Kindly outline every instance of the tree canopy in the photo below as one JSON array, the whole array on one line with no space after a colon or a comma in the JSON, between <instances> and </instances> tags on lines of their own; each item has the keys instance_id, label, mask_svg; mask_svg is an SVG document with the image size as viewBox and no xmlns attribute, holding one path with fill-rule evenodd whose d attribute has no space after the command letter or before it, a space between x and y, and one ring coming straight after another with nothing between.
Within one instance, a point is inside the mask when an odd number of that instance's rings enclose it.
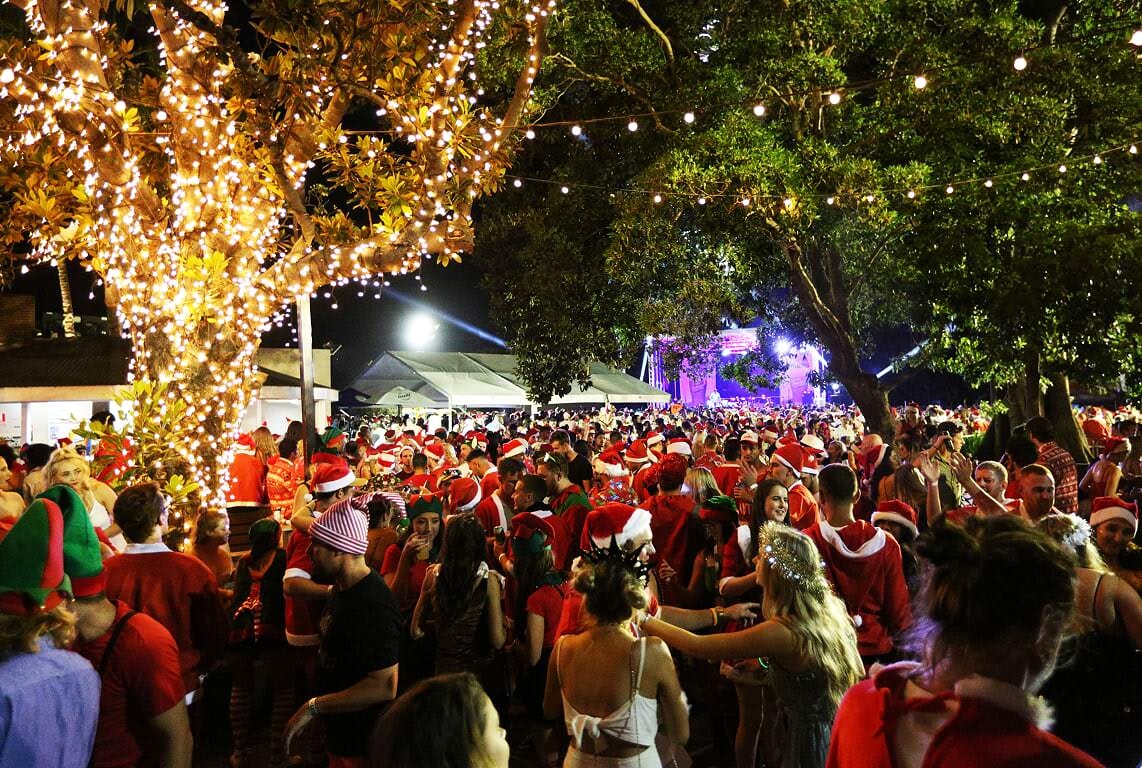
<instances>
[{"instance_id":1,"label":"tree canopy","mask_svg":"<svg viewBox=\"0 0 1142 768\"><path fill-rule=\"evenodd\" d=\"M1030 344L1067 349L1077 328L1096 329L1083 312L1049 313L1018 298L1009 242L1035 263L1050 248L1055 254L1043 293L1074 310L1058 283L1076 283L1066 265L1080 243L1104 238L1093 295L1120 296L1123 319L1137 303L1118 278L1137 254L1137 231L1124 200L1138 185L1138 164L1126 149L1140 120L1135 50L1127 43L1134 19L1110 1L1027 9L1015 3L924 2L650 3L621 6L588 0L568 4L568 24L552 28L547 121L565 125L542 131L517 162L520 174L553 181L508 189L485 207L487 222L477 252L489 260L491 282L505 287L499 297L507 331L526 328L527 313L564 315L570 330L555 337L513 334L513 343L543 352L525 360L523 374L541 395L566 387L577 360L627 351L646 335L674 336L687 352L702 350L724 321L760 319L763 335L785 327L826 348L831 368L880 432L887 428L885 389L861 364L877 328L908 326L929 345L919 363L954 368L979 381L1006 383L1011 355L990 353L1008 344L1015 355L1023 344L1012 333L1022 318L1052 314ZM547 286L559 264L553 256L571 249L607 276L585 278L593 302L621 308L596 327L580 317L574 294L555 304ZM1003 295L1012 320L998 325L974 360L969 345L985 343L976 329ZM1062 183L1056 167L1074 157ZM582 126L579 136L567 139L569 122ZM490 235L511 230L513 244ZM1022 71L1012 65L1020 55L1030 64ZM1097 164L1093 153L1113 149Z\"/></svg>"}]
</instances>

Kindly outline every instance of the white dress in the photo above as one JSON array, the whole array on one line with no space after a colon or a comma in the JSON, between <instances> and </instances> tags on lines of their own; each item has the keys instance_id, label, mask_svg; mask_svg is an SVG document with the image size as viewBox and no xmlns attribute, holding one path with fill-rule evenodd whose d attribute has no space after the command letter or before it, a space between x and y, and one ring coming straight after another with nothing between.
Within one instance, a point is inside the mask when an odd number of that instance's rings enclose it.
<instances>
[{"instance_id":1,"label":"white dress","mask_svg":"<svg viewBox=\"0 0 1142 768\"><path fill-rule=\"evenodd\" d=\"M93 525L105 531L111 526L113 522L110 513L101 503L98 499L94 499L93 504L89 512L89 516ZM118 552L122 553L127 548L127 542L125 538L121 533L114 536L109 537L112 544Z\"/></svg>"}]
</instances>

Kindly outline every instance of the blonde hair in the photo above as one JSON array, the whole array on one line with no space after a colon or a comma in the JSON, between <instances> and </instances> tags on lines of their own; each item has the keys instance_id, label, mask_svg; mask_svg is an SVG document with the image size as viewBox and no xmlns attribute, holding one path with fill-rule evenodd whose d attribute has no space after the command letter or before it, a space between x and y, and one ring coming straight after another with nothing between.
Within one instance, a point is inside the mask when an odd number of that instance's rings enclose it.
<instances>
[{"instance_id":1,"label":"blonde hair","mask_svg":"<svg viewBox=\"0 0 1142 768\"><path fill-rule=\"evenodd\" d=\"M61 603L51 610L27 616L19 615L0 614L0 658L19 653L34 653L39 650L39 637L50 635L57 648L65 649L69 647L75 638L76 616Z\"/></svg>"},{"instance_id":2,"label":"blonde hair","mask_svg":"<svg viewBox=\"0 0 1142 768\"><path fill-rule=\"evenodd\" d=\"M687 470L684 482L690 488L693 498L699 503L720 494L721 492L710 470L703 467L695 467Z\"/></svg>"},{"instance_id":3,"label":"blonde hair","mask_svg":"<svg viewBox=\"0 0 1142 768\"><path fill-rule=\"evenodd\" d=\"M770 521L760 527L759 554L764 590L762 606L763 615L768 619L779 621L794 635L798 652L822 668L826 676L828 693L834 706L838 705L845 692L864 676L864 667L859 655L855 630L845 605L833 592L825 577L816 546L809 537L795 529Z\"/></svg>"},{"instance_id":4,"label":"blonde hair","mask_svg":"<svg viewBox=\"0 0 1142 768\"><path fill-rule=\"evenodd\" d=\"M267 463L274 457L279 455L278 449L273 437L272 433L266 426L261 426L253 431L252 437L256 450L256 455L263 463Z\"/></svg>"},{"instance_id":5,"label":"blonde hair","mask_svg":"<svg viewBox=\"0 0 1142 768\"><path fill-rule=\"evenodd\" d=\"M1045 516L1035 523L1036 527L1050 536L1075 556L1078 566L1104 574L1112 573L1111 569L1106 565L1093 542L1089 523L1076 515L1070 514L1053 514Z\"/></svg>"},{"instance_id":6,"label":"blonde hair","mask_svg":"<svg viewBox=\"0 0 1142 768\"><path fill-rule=\"evenodd\" d=\"M60 482L56 476L60 466L70 461L77 462L81 465L84 477L83 486L87 485L86 481L90 478L90 468L85 458L78 453L75 449L69 446L64 446L53 451L44 468L44 474L49 487L55 485Z\"/></svg>"}]
</instances>

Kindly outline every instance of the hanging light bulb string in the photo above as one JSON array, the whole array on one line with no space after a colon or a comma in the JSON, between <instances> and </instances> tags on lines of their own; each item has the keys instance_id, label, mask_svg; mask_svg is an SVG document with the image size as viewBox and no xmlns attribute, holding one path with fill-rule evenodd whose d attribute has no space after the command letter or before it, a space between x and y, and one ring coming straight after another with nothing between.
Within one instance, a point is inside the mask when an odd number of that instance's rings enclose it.
<instances>
[{"instance_id":1,"label":"hanging light bulb string","mask_svg":"<svg viewBox=\"0 0 1142 768\"><path fill-rule=\"evenodd\" d=\"M942 190L948 195L962 187L981 184L988 189L993 188L996 181L1018 177L1023 181L1030 181L1032 175L1049 169L1063 175L1080 164L1088 164L1095 167L1103 165L1107 156L1122 153L1135 158L1138 152L1137 139L1082 156L1068 156L1062 160L1013 170L911 186L886 188L875 191L820 193L812 193L800 196L824 199L830 206L843 196L873 202L877 196L902 195L914 200L921 191ZM707 201L732 198L746 208L754 201L781 201L787 209L793 207L789 194L756 194L740 192L714 191L687 192L650 188L645 186L609 187L604 185L547 179L539 177L507 174L505 178L518 190L527 182L559 187L562 194L569 194L572 189L603 192L610 194L631 194L652 196L654 203L661 203L666 197L692 199L704 206Z\"/></svg>"}]
</instances>

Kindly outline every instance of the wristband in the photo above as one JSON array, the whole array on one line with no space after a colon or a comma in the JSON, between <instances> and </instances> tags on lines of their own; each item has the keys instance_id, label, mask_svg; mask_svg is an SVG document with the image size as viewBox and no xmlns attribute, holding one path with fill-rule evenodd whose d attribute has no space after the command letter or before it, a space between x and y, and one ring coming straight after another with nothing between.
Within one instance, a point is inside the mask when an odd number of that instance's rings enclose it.
<instances>
[{"instance_id":1,"label":"wristband","mask_svg":"<svg viewBox=\"0 0 1142 768\"><path fill-rule=\"evenodd\" d=\"M320 714L318 710L317 701L317 697L312 697L306 704L306 709L308 713L311 717L316 717Z\"/></svg>"}]
</instances>

